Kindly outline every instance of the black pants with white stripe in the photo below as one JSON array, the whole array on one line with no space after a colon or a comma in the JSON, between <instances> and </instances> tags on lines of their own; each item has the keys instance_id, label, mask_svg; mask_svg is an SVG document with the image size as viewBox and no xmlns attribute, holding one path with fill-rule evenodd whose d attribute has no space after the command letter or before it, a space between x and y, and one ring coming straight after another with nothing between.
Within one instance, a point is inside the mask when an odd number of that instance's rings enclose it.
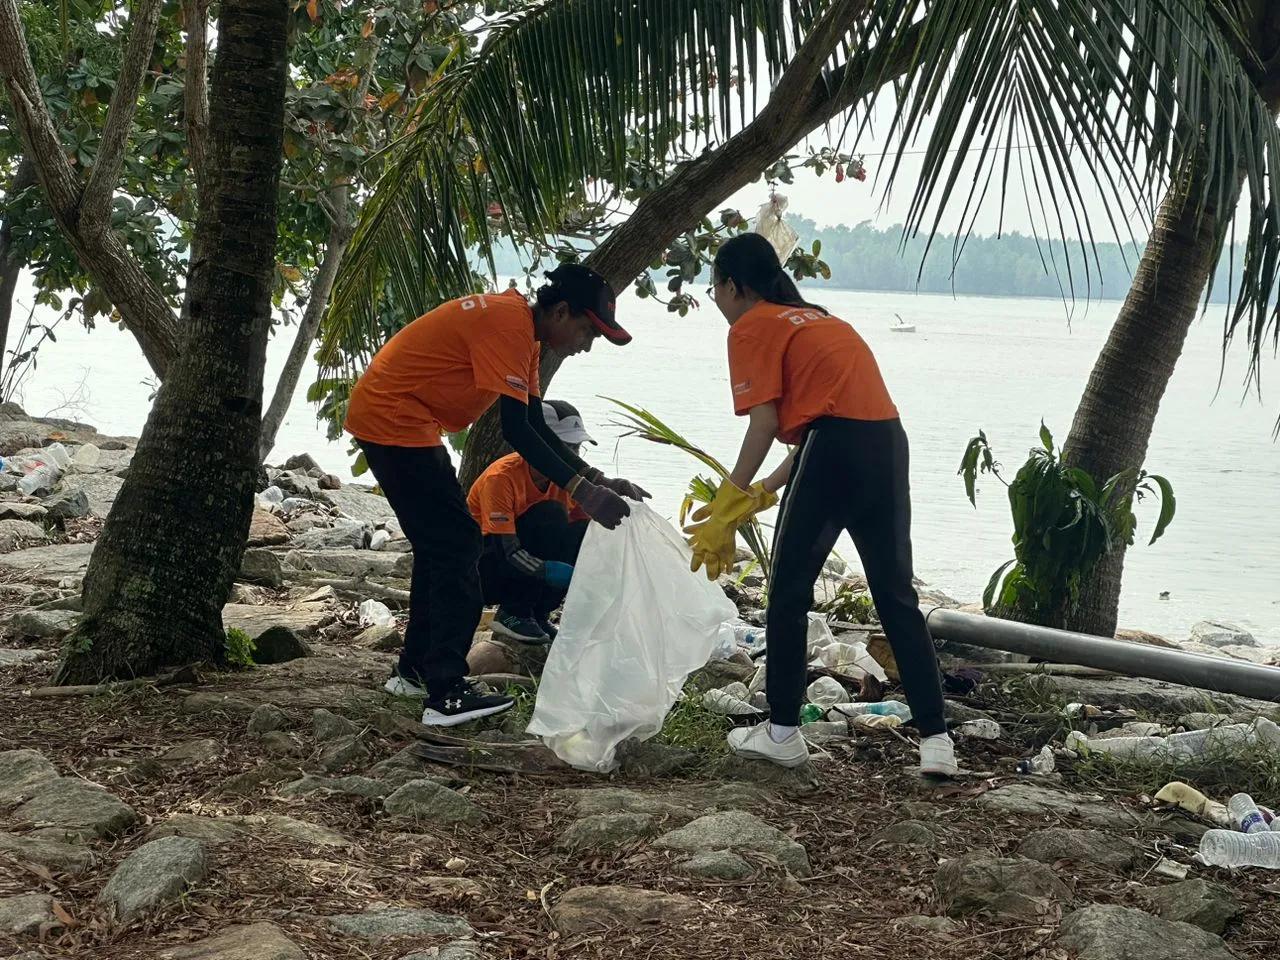
<instances>
[{"instance_id":1,"label":"black pants with white stripe","mask_svg":"<svg viewBox=\"0 0 1280 960\"><path fill-rule=\"evenodd\" d=\"M389 446L358 440L369 466L414 550L409 618L398 668L401 677L425 683L433 697L443 696L468 674L466 657L483 610L478 563L481 550L481 530L471 516L447 451L442 446L419 448Z\"/></svg>"},{"instance_id":2,"label":"black pants with white stripe","mask_svg":"<svg viewBox=\"0 0 1280 960\"><path fill-rule=\"evenodd\" d=\"M545 618L560 606L566 594L566 589L549 587L540 577L528 575L515 568L505 554L505 546L500 536L485 535L484 548L479 566L485 603L498 605L507 612L520 616ZM564 505L550 500L534 505L516 520L517 538L526 552L540 560L576 564L589 521L583 520L571 523Z\"/></svg>"},{"instance_id":3,"label":"black pants with white stripe","mask_svg":"<svg viewBox=\"0 0 1280 960\"><path fill-rule=\"evenodd\" d=\"M935 650L914 590L911 540L908 439L900 421L858 421L840 418L821 418L812 424L804 437L784 495L774 543L767 620L767 694L773 723L797 726L806 688L807 616L814 602L814 585L841 531L848 531L854 542L885 634L892 647L915 724L922 736L945 732L943 697Z\"/></svg>"}]
</instances>

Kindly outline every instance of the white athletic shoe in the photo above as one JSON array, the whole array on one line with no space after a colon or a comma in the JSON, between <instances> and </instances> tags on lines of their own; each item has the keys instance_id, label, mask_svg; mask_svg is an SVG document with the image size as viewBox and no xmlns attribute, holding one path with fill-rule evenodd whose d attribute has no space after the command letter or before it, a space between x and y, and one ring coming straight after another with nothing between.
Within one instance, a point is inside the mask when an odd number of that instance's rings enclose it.
<instances>
[{"instance_id":1,"label":"white athletic shoe","mask_svg":"<svg viewBox=\"0 0 1280 960\"><path fill-rule=\"evenodd\" d=\"M730 750L737 755L746 759L767 760L783 767L791 768L803 766L809 759L808 746L803 736L797 731L781 742L775 742L770 735L770 724L763 723L754 726L735 729L728 733L727 739Z\"/></svg>"},{"instance_id":2,"label":"white athletic shoe","mask_svg":"<svg viewBox=\"0 0 1280 960\"><path fill-rule=\"evenodd\" d=\"M424 698L428 696L427 688L394 672L384 685L384 690L393 696Z\"/></svg>"},{"instance_id":3,"label":"white athletic shoe","mask_svg":"<svg viewBox=\"0 0 1280 960\"><path fill-rule=\"evenodd\" d=\"M954 743L949 734L943 733L923 738L920 744L920 764L922 773L929 776L952 778L956 776L959 770L955 756Z\"/></svg>"}]
</instances>

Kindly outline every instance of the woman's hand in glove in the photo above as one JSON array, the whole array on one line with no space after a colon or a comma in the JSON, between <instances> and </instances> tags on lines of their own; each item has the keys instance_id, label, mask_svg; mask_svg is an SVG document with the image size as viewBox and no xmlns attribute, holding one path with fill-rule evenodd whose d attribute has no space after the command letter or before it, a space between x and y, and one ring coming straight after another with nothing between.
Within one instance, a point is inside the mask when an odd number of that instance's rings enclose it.
<instances>
[{"instance_id":1,"label":"woman's hand in glove","mask_svg":"<svg viewBox=\"0 0 1280 960\"><path fill-rule=\"evenodd\" d=\"M601 477L596 483L606 488L621 496L634 501L639 501L650 498L651 494L647 490L628 480L621 478L615 478Z\"/></svg>"}]
</instances>

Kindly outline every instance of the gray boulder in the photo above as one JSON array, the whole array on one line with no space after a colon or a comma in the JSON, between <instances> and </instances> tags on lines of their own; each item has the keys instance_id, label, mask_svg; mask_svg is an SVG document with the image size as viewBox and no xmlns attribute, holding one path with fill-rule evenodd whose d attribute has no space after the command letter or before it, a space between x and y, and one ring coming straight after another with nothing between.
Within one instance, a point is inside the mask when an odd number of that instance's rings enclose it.
<instances>
[{"instance_id":1,"label":"gray boulder","mask_svg":"<svg viewBox=\"0 0 1280 960\"><path fill-rule=\"evenodd\" d=\"M465 796L435 781L424 779L415 779L405 784L385 799L384 808L389 814L415 820L441 824L462 823L477 823L484 819L484 813Z\"/></svg>"},{"instance_id":2,"label":"gray boulder","mask_svg":"<svg viewBox=\"0 0 1280 960\"><path fill-rule=\"evenodd\" d=\"M27 749L0 752L0 808L12 805L30 797L36 788L45 783L59 779L59 774L53 764L38 751Z\"/></svg>"},{"instance_id":3,"label":"gray boulder","mask_svg":"<svg viewBox=\"0 0 1280 960\"><path fill-rule=\"evenodd\" d=\"M370 798L381 798L393 792L394 787L382 781L356 775L337 778L330 778L307 775L283 786L279 792L282 797L299 797L319 793L342 794Z\"/></svg>"},{"instance_id":4,"label":"gray boulder","mask_svg":"<svg viewBox=\"0 0 1280 960\"><path fill-rule=\"evenodd\" d=\"M304 953L275 924L260 922L251 925L231 927L212 937L189 945L162 949L157 960L306 960Z\"/></svg>"},{"instance_id":5,"label":"gray boulder","mask_svg":"<svg viewBox=\"0 0 1280 960\"><path fill-rule=\"evenodd\" d=\"M741 857L727 850L701 852L676 866L678 872L698 878L731 881L743 879L751 875L753 870L750 864Z\"/></svg>"},{"instance_id":6,"label":"gray boulder","mask_svg":"<svg viewBox=\"0 0 1280 960\"><path fill-rule=\"evenodd\" d=\"M48 511L43 505L14 501L0 501L0 520L12 519L38 523L45 519Z\"/></svg>"},{"instance_id":7,"label":"gray boulder","mask_svg":"<svg viewBox=\"0 0 1280 960\"><path fill-rule=\"evenodd\" d=\"M87 840L113 837L133 826L139 818L132 808L98 786L78 779L59 778L43 782L32 790L30 799L15 809L12 816L15 821L29 823L40 830L40 835L68 842L82 842Z\"/></svg>"},{"instance_id":8,"label":"gray boulder","mask_svg":"<svg viewBox=\"0 0 1280 960\"><path fill-rule=\"evenodd\" d=\"M1031 919L1039 917L1049 904L1070 902L1072 892L1047 865L1021 858L994 857L984 852L974 852L942 864L936 875L935 886L939 900L950 917L961 917L974 914Z\"/></svg>"},{"instance_id":9,"label":"gray boulder","mask_svg":"<svg viewBox=\"0 0 1280 960\"><path fill-rule=\"evenodd\" d=\"M247 728L250 735L259 736L280 730L287 723L287 715L279 708L271 704L260 704L250 716Z\"/></svg>"},{"instance_id":10,"label":"gray boulder","mask_svg":"<svg viewBox=\"0 0 1280 960\"><path fill-rule=\"evenodd\" d=\"M56 924L57 920L52 910L53 899L48 895L31 893L15 896L0 898L0 933L21 935L38 933L42 924Z\"/></svg>"},{"instance_id":11,"label":"gray boulder","mask_svg":"<svg viewBox=\"0 0 1280 960\"><path fill-rule=\"evenodd\" d=\"M1143 895L1153 906L1154 912L1163 919L1176 922L1188 923L1214 934L1222 934L1229 923L1242 912L1243 908L1231 891L1225 887L1200 879L1192 879L1146 890Z\"/></svg>"},{"instance_id":12,"label":"gray boulder","mask_svg":"<svg viewBox=\"0 0 1280 960\"><path fill-rule=\"evenodd\" d=\"M241 582L251 583L278 589L284 585L284 577L281 561L278 555L265 548L249 548L244 551L238 578Z\"/></svg>"},{"instance_id":13,"label":"gray boulder","mask_svg":"<svg viewBox=\"0 0 1280 960\"><path fill-rule=\"evenodd\" d=\"M370 528L362 522L340 518L330 527L319 527L294 536L294 545L301 550L317 550L364 549L368 547L371 534Z\"/></svg>"},{"instance_id":14,"label":"gray boulder","mask_svg":"<svg viewBox=\"0 0 1280 960\"><path fill-rule=\"evenodd\" d=\"M167 837L146 843L127 857L115 871L102 892L100 900L114 907L117 917L126 920L178 897L188 885L198 882L206 875L208 864L203 846L196 840L178 837Z\"/></svg>"},{"instance_id":15,"label":"gray boulder","mask_svg":"<svg viewBox=\"0 0 1280 960\"><path fill-rule=\"evenodd\" d=\"M254 639L254 650L253 657L255 664L268 665L284 663L310 656L311 648L292 628L283 624L274 624L265 627Z\"/></svg>"},{"instance_id":16,"label":"gray boulder","mask_svg":"<svg viewBox=\"0 0 1280 960\"><path fill-rule=\"evenodd\" d=\"M321 743L335 740L358 733L361 729L355 723L328 710L321 708L313 710L312 717L313 735L316 741Z\"/></svg>"},{"instance_id":17,"label":"gray boulder","mask_svg":"<svg viewBox=\"0 0 1280 960\"><path fill-rule=\"evenodd\" d=\"M80 614L74 611L56 610L26 610L12 616L9 623L9 631L14 637L58 640L70 633L80 618Z\"/></svg>"},{"instance_id":18,"label":"gray boulder","mask_svg":"<svg viewBox=\"0 0 1280 960\"><path fill-rule=\"evenodd\" d=\"M586 817L572 823L561 836L558 844L561 849L575 851L612 849L652 835L655 831L654 819L649 815L633 813L613 813Z\"/></svg>"},{"instance_id":19,"label":"gray boulder","mask_svg":"<svg viewBox=\"0 0 1280 960\"><path fill-rule=\"evenodd\" d=\"M937 847L938 837L931 825L919 820L906 820L888 826L872 835L873 842L899 846L918 846L928 848Z\"/></svg>"},{"instance_id":20,"label":"gray boulder","mask_svg":"<svg viewBox=\"0 0 1280 960\"><path fill-rule=\"evenodd\" d=\"M977 805L993 813L1019 818L1060 817L1075 817L1087 823L1102 826L1114 822L1118 808L1104 800L1032 783L1014 783L984 793L976 801Z\"/></svg>"},{"instance_id":21,"label":"gray boulder","mask_svg":"<svg viewBox=\"0 0 1280 960\"><path fill-rule=\"evenodd\" d=\"M1034 832L1023 840L1017 851L1020 856L1048 864L1064 860L1091 864L1123 870L1133 866L1141 852L1132 841L1107 834L1097 830L1056 828L1049 828Z\"/></svg>"},{"instance_id":22,"label":"gray boulder","mask_svg":"<svg viewBox=\"0 0 1280 960\"><path fill-rule=\"evenodd\" d=\"M1059 929L1057 944L1073 952L1081 960L1236 960L1219 937L1190 924L1168 921L1140 911L1119 906L1099 906L1095 905L1073 912L1064 919Z\"/></svg>"},{"instance_id":23,"label":"gray boulder","mask_svg":"<svg viewBox=\"0 0 1280 960\"><path fill-rule=\"evenodd\" d=\"M1237 625L1222 621L1207 621L1197 622L1190 630L1190 642L1217 648L1233 646L1254 647L1258 646L1257 641L1250 632Z\"/></svg>"},{"instance_id":24,"label":"gray boulder","mask_svg":"<svg viewBox=\"0 0 1280 960\"><path fill-rule=\"evenodd\" d=\"M155 758L162 764L173 766L194 766L208 763L220 758L225 750L221 741L205 738L177 744Z\"/></svg>"},{"instance_id":25,"label":"gray boulder","mask_svg":"<svg viewBox=\"0 0 1280 960\"><path fill-rule=\"evenodd\" d=\"M394 520L394 512L385 498L355 484L348 484L340 488L323 492L318 498L336 508L346 517L372 526Z\"/></svg>"},{"instance_id":26,"label":"gray boulder","mask_svg":"<svg viewBox=\"0 0 1280 960\"><path fill-rule=\"evenodd\" d=\"M699 908L697 902L685 896L644 889L619 886L585 886L571 889L564 894L551 910L551 917L557 929L566 936L618 928L632 930L641 925L649 926L682 923L697 915Z\"/></svg>"},{"instance_id":27,"label":"gray boulder","mask_svg":"<svg viewBox=\"0 0 1280 960\"><path fill-rule=\"evenodd\" d=\"M47 539L46 531L41 525L28 520L6 519L0 521L0 552L6 553L16 549L20 543L41 541Z\"/></svg>"},{"instance_id":28,"label":"gray boulder","mask_svg":"<svg viewBox=\"0 0 1280 960\"><path fill-rule=\"evenodd\" d=\"M402 640L396 625L373 625L361 632L355 639L354 643L358 646L384 652L393 652L399 650L402 645Z\"/></svg>"},{"instance_id":29,"label":"gray boulder","mask_svg":"<svg viewBox=\"0 0 1280 960\"><path fill-rule=\"evenodd\" d=\"M0 854L43 866L53 872L65 872L71 874L80 874L92 868L95 863L94 853L84 847L65 843L55 840L16 834L0 833Z\"/></svg>"},{"instance_id":30,"label":"gray boulder","mask_svg":"<svg viewBox=\"0 0 1280 960\"><path fill-rule=\"evenodd\" d=\"M742 811L726 811L705 816L659 838L654 844L655 848L692 853L722 850L759 853L773 858L793 874L800 877L808 877L811 871L807 852L803 846L752 814Z\"/></svg>"},{"instance_id":31,"label":"gray boulder","mask_svg":"<svg viewBox=\"0 0 1280 960\"><path fill-rule=\"evenodd\" d=\"M53 655L50 651L35 649L18 649L0 648L0 669L22 665L43 659Z\"/></svg>"},{"instance_id":32,"label":"gray boulder","mask_svg":"<svg viewBox=\"0 0 1280 960\"><path fill-rule=\"evenodd\" d=\"M376 907L364 913L337 915L328 918L329 924L342 932L365 940L376 941L392 937L415 935L420 936L466 936L475 932L464 918L426 910L384 907Z\"/></svg>"},{"instance_id":33,"label":"gray boulder","mask_svg":"<svg viewBox=\"0 0 1280 960\"><path fill-rule=\"evenodd\" d=\"M84 490L78 487L66 488L45 499L42 503L46 509L48 518L58 522L85 517L90 513L90 502Z\"/></svg>"}]
</instances>

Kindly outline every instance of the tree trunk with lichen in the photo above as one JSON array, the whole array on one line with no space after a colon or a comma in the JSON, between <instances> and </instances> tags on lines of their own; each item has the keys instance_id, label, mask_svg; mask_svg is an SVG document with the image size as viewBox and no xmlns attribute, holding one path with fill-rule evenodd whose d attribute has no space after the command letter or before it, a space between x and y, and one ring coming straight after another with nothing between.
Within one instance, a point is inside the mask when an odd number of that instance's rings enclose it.
<instances>
[{"instance_id":1,"label":"tree trunk with lichen","mask_svg":"<svg viewBox=\"0 0 1280 960\"><path fill-rule=\"evenodd\" d=\"M276 208L282 149L288 6L281 0L224 0L220 9L217 56L212 78L209 159L218 176L200 211L195 249L201 252L188 272L188 320L180 350L155 400L126 479L94 551L84 582L83 619L69 638L57 679L64 685L151 674L170 665L223 659L225 642L220 613L239 569L252 511L277 225Z\"/></svg>"}]
</instances>

